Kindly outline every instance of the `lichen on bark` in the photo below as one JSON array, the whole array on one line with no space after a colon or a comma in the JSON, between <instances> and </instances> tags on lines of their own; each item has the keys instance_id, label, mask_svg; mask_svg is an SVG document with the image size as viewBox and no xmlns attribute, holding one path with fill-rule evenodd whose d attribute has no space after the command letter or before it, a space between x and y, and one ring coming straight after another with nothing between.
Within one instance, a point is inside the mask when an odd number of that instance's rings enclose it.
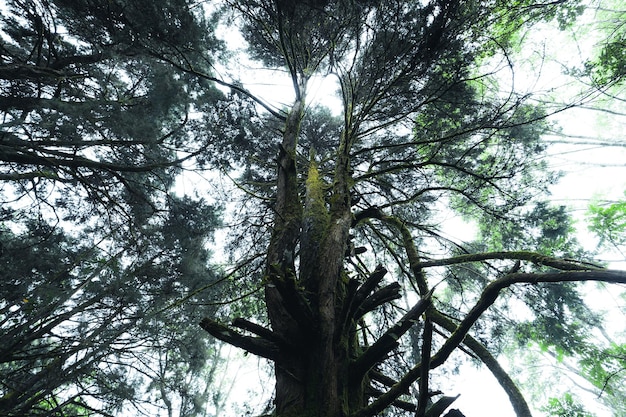
<instances>
[{"instance_id":1,"label":"lichen on bark","mask_svg":"<svg viewBox=\"0 0 626 417\"><path fill-rule=\"evenodd\" d=\"M301 281L304 288L312 294L317 294L319 275L319 268L315 266L319 264L320 249L327 234L330 217L326 204L324 194L324 190L325 186L322 180L313 155L312 154L309 166L306 182L306 191L304 207L300 247L300 257L301 261L300 274Z\"/></svg>"}]
</instances>

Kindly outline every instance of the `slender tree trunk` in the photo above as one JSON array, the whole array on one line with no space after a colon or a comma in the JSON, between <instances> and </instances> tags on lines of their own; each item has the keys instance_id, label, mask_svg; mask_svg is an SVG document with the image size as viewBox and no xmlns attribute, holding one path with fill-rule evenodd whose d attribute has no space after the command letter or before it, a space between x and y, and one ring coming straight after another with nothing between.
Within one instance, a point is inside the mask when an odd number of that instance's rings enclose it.
<instances>
[{"instance_id":1,"label":"slender tree trunk","mask_svg":"<svg viewBox=\"0 0 626 417\"><path fill-rule=\"evenodd\" d=\"M294 103L287 119L278 158L278 168L277 191L275 207L275 226L268 250L267 267L267 283L265 287L266 306L272 328L276 335L292 346L302 345L303 335L300 325L286 307L286 291L280 286L289 280L295 280L294 272L295 268L294 260L297 241L299 237L302 208L298 192L297 175L295 155L300 122L304 112L304 102L301 98ZM276 392L275 404L279 415L290 409L303 407L304 389L303 380L306 372L302 367L303 352L289 351L282 349L280 361L275 362Z\"/></svg>"}]
</instances>

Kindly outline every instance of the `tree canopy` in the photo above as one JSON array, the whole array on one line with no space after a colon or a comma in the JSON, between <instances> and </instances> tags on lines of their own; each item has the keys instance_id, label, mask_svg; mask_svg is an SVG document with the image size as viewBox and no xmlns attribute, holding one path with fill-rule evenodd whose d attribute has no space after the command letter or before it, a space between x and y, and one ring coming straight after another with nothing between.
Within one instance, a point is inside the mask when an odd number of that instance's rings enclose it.
<instances>
[{"instance_id":1,"label":"tree canopy","mask_svg":"<svg viewBox=\"0 0 626 417\"><path fill-rule=\"evenodd\" d=\"M12 341L0 349L0 410L7 415L117 415L124 412L199 415L205 411L219 358L218 339L271 362L276 386L266 412L277 417L459 416L447 377L461 361L484 365L501 385L518 417L530 416L534 408L501 358L535 345L558 358L580 358L583 376L597 386L604 383L615 400L623 391L610 379L623 368L623 342L602 343L603 317L585 305L586 282L625 285L626 272L604 268L577 242L568 208L549 203L548 192L559 176L548 167L546 134L555 130L550 115L584 102L538 104L528 92L517 90L514 81L524 38L540 24L553 23L567 29L586 8L581 1L532 2L528 1L230 0L195 3L187 0L125 1L11 0L3 13L0 64L1 111L0 152L3 207L0 234L2 270L0 316L3 339ZM621 27L579 74L590 77L593 91L615 86L622 80ZM622 205L592 208L594 229L609 243L623 244ZM265 72L288 80L290 101L276 107L271 98L255 93L254 84ZM555 392L544 412L583 412L570 393ZM313 86L321 78L335 82L334 106L315 105ZM478 231L471 241L456 240L449 226L456 215ZM231 77L243 57L261 70ZM208 244L220 228L219 255L214 259ZM235 35L241 36L245 52L229 49ZM488 409L490 392L482 400Z\"/></svg>"},{"instance_id":2,"label":"tree canopy","mask_svg":"<svg viewBox=\"0 0 626 417\"><path fill-rule=\"evenodd\" d=\"M185 1L135 3L88 1L10 1L2 10L0 77L2 124L0 130L0 172L2 208L0 228L0 319L2 334L0 349L0 414L10 416L37 415L113 415L129 408L152 415L154 407L195 415L203 410L211 380L209 359L219 348L208 339L199 338L200 328L180 326L177 316L199 317L197 306L174 303L200 287L218 287L217 272L209 266L210 251L205 247L219 223L219 208L205 199L175 194L172 188L182 163L198 157L210 138L197 132L191 116L196 98L207 106L215 105L221 95L215 88L187 78L164 60L184 59L204 69L222 46L212 35L212 24ZM196 301L210 304L216 293L205 290Z\"/></svg>"}]
</instances>

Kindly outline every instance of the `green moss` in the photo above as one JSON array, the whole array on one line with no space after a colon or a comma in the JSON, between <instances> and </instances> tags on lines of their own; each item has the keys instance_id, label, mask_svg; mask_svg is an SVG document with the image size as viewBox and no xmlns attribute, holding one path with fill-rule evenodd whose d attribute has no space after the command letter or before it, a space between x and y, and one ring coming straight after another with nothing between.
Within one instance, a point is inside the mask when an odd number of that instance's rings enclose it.
<instances>
[{"instance_id":1,"label":"green moss","mask_svg":"<svg viewBox=\"0 0 626 417\"><path fill-rule=\"evenodd\" d=\"M320 177L319 171L317 165L312 158L309 165L308 175L306 182L306 196L304 214L304 220L307 227L306 231L309 235L308 237L310 242L315 242L318 246L324 238L327 230L330 219L330 215L327 208L324 195L325 185Z\"/></svg>"}]
</instances>

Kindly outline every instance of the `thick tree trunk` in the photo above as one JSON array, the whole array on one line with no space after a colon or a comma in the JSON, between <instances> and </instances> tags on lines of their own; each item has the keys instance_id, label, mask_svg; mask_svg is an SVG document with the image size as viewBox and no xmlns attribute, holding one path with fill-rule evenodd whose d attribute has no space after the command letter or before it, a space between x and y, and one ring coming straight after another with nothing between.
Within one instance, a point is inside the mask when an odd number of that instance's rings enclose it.
<instances>
[{"instance_id":1,"label":"thick tree trunk","mask_svg":"<svg viewBox=\"0 0 626 417\"><path fill-rule=\"evenodd\" d=\"M267 308L273 332L285 342L275 363L276 389L276 414L281 417L304 416L346 416L350 406L348 398L363 397L362 380L348 382L349 363L355 344L348 341L356 327L353 323L345 323L347 279L343 267L352 218L349 201L347 147L342 146L331 194L330 202L325 199L324 188L313 159L310 163L304 203L299 196L295 153L300 122L304 107L303 94L300 94L287 118L279 156L275 227L268 252L267 281L265 292ZM299 248L298 262L293 261ZM301 269L296 273L297 265Z\"/></svg>"},{"instance_id":2,"label":"thick tree trunk","mask_svg":"<svg viewBox=\"0 0 626 417\"><path fill-rule=\"evenodd\" d=\"M479 152L491 152L490 140L502 127L503 137L493 142L496 150L507 141L506 132L522 123L524 116L510 118L517 105L484 119L478 107L461 108L460 116L440 125L423 123L455 106L450 97L472 100L475 90L471 77L471 46L476 26L467 26L468 17L490 18L504 10L499 6L483 14L480 7L456 0L408 3L362 2L357 9L351 2L294 2L270 0L231 4L244 13L246 37L258 57L282 62L292 79L296 98L286 117L263 106L285 123L278 151L273 227L267 252L264 286L269 329L241 318L226 326L206 317L200 325L215 337L272 361L275 367L275 417L374 417L392 405L424 417L440 417L457 397L443 397L432 405L428 381L431 370L441 366L463 342L486 364L507 391L518 416L529 416L528 406L510 378L485 349L468 335L471 327L495 301L502 290L514 284L595 280L626 282L625 275L527 252L468 254L441 260L420 259L413 235L421 229L422 207L434 192L469 198L486 183L502 196L499 185L467 166L465 144ZM305 109L305 85L313 74L338 74L344 106L343 132L331 149L324 132L317 142L323 144L325 174L333 174L332 184L325 184L311 154L308 172L297 167L298 138ZM490 260L519 261L508 273L498 275L488 284L471 310L456 320L438 313L430 301L435 287L428 286L424 268ZM365 265L345 264L350 228L370 219L372 248L393 257L402 275L416 288L421 299L386 330L377 322L376 339L357 334L364 315L401 296L398 282L383 284L386 270L381 266L367 273ZM395 364L392 356L400 345L398 340L426 314L427 319L422 328L420 357L394 381L378 370ZM351 147L358 178L356 189L362 196L359 213L351 213L350 191L353 184L349 158ZM548 271L540 273L520 272L520 261L535 264ZM489 212L492 203L482 197L474 202ZM419 379L418 404L408 395ZM407 223L391 214L405 210L411 221ZM429 175L442 169L451 176L444 180ZM405 121L416 129L407 137ZM485 270L493 271L505 263L497 262ZM432 324L448 330L449 335L432 328ZM360 282L348 275L346 269L359 276ZM460 145L446 150L458 137ZM466 127L462 111L469 111ZM433 334L438 338L431 353ZM336 155L328 155L336 144ZM395 315L384 313L385 321Z\"/></svg>"}]
</instances>

